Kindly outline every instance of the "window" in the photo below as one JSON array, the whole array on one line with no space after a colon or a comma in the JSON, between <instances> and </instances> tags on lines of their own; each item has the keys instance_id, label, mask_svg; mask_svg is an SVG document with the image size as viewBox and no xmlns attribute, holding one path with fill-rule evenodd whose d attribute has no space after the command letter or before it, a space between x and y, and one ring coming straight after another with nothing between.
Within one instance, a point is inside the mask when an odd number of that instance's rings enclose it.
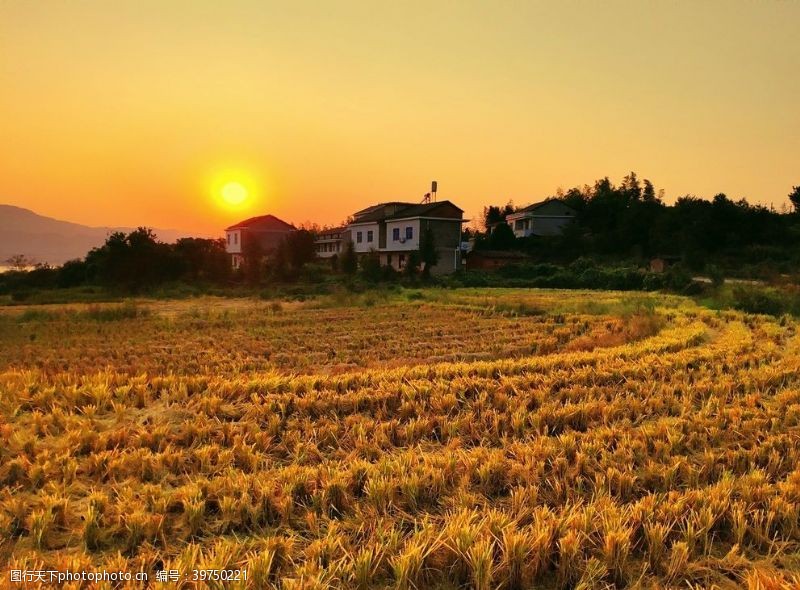
<instances>
[{"instance_id":1,"label":"window","mask_svg":"<svg viewBox=\"0 0 800 590\"><path fill-rule=\"evenodd\" d=\"M400 237L400 229L398 226L397 228L393 228L393 230L392 237L393 241L399 241Z\"/></svg>"},{"instance_id":2,"label":"window","mask_svg":"<svg viewBox=\"0 0 800 590\"><path fill-rule=\"evenodd\" d=\"M367 233L367 242L370 243L373 241L373 230L368 230Z\"/></svg>"},{"instance_id":3,"label":"window","mask_svg":"<svg viewBox=\"0 0 800 590\"><path fill-rule=\"evenodd\" d=\"M400 254L398 258L398 267L402 269L404 267L405 263L405 258L406 258L404 254Z\"/></svg>"},{"instance_id":4,"label":"window","mask_svg":"<svg viewBox=\"0 0 800 590\"><path fill-rule=\"evenodd\" d=\"M521 219L515 221L515 228L516 230L520 230L524 229L526 222Z\"/></svg>"},{"instance_id":5,"label":"window","mask_svg":"<svg viewBox=\"0 0 800 590\"><path fill-rule=\"evenodd\" d=\"M234 239L234 244L238 244L238 233L234 233L233 235Z\"/></svg>"},{"instance_id":6,"label":"window","mask_svg":"<svg viewBox=\"0 0 800 590\"><path fill-rule=\"evenodd\" d=\"M405 238L408 240L413 238L413 228L409 226L408 225L405 229Z\"/></svg>"},{"instance_id":7,"label":"window","mask_svg":"<svg viewBox=\"0 0 800 590\"><path fill-rule=\"evenodd\" d=\"M356 233L356 242L358 243L362 243L363 239L363 235L360 231Z\"/></svg>"},{"instance_id":8,"label":"window","mask_svg":"<svg viewBox=\"0 0 800 590\"><path fill-rule=\"evenodd\" d=\"M227 235L227 242L230 246L231 242L231 235L229 232Z\"/></svg>"}]
</instances>

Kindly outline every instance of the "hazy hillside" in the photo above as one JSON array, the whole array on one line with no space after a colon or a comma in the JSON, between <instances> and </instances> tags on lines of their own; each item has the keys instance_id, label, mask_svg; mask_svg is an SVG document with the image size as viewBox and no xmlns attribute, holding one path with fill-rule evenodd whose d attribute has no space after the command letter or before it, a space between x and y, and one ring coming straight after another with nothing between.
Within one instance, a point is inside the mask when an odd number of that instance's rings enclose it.
<instances>
[{"instance_id":1,"label":"hazy hillside","mask_svg":"<svg viewBox=\"0 0 800 590\"><path fill-rule=\"evenodd\" d=\"M109 233L116 231L131 231L132 228L116 227L92 227L45 217L27 209L9 205L0 205L0 264L11 256L21 254L40 262L59 264L71 259L83 257L90 249L103 243ZM161 240L169 242L190 233L174 230L154 229Z\"/></svg>"}]
</instances>

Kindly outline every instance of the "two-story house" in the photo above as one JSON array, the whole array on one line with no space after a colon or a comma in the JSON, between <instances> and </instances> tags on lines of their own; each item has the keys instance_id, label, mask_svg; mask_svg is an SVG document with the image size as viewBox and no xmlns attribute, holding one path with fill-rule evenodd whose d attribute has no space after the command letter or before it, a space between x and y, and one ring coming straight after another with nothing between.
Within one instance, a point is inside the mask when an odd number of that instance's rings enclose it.
<instances>
[{"instance_id":1,"label":"two-story house","mask_svg":"<svg viewBox=\"0 0 800 590\"><path fill-rule=\"evenodd\" d=\"M234 269L240 268L244 261L244 257L251 252L256 252L262 256L269 256L289 233L296 231L294 226L272 215L265 215L253 217L226 228L226 251L231 257L231 264Z\"/></svg>"},{"instance_id":2,"label":"two-story house","mask_svg":"<svg viewBox=\"0 0 800 590\"><path fill-rule=\"evenodd\" d=\"M364 254L373 250L379 253L381 264L400 270L405 267L410 252L419 250L421 237L428 230L433 231L433 240L439 255L439 262L429 270L434 274L450 273L459 269L461 264L461 253L460 242L463 219L463 211L448 200L429 203L388 202L369 207L354 214L352 222L348 226L356 254Z\"/></svg>"},{"instance_id":3,"label":"two-story house","mask_svg":"<svg viewBox=\"0 0 800 590\"><path fill-rule=\"evenodd\" d=\"M343 226L320 230L315 237L315 249L317 257L322 258L331 258L335 256L340 256L344 248L344 244L347 240L347 227Z\"/></svg>"},{"instance_id":4,"label":"two-story house","mask_svg":"<svg viewBox=\"0 0 800 590\"><path fill-rule=\"evenodd\" d=\"M541 236L549 236L560 235L566 225L573 221L576 212L560 199L553 198L532 204L506 216L506 220L516 237Z\"/></svg>"}]
</instances>

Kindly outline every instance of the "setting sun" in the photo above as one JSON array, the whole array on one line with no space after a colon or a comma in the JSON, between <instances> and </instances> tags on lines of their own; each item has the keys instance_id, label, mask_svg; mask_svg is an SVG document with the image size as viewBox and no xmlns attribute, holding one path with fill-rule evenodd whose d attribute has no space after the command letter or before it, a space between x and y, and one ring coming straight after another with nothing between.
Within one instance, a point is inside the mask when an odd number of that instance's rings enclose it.
<instances>
[{"instance_id":1,"label":"setting sun","mask_svg":"<svg viewBox=\"0 0 800 590\"><path fill-rule=\"evenodd\" d=\"M210 176L206 178L205 185L212 200L217 207L228 211L241 213L258 205L263 193L262 184L248 166L237 165L220 167L211 172Z\"/></svg>"},{"instance_id":2,"label":"setting sun","mask_svg":"<svg viewBox=\"0 0 800 590\"><path fill-rule=\"evenodd\" d=\"M227 204L236 206L244 203L248 197L248 191L240 182L228 182L223 187L221 191L221 197Z\"/></svg>"}]
</instances>

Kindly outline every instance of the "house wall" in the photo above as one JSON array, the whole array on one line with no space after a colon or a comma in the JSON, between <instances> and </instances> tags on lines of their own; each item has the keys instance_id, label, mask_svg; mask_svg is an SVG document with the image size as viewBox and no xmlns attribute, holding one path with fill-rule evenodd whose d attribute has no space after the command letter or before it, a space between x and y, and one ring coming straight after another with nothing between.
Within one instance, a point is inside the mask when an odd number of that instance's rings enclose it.
<instances>
[{"instance_id":1,"label":"house wall","mask_svg":"<svg viewBox=\"0 0 800 590\"><path fill-rule=\"evenodd\" d=\"M562 235L564 228L574 219L571 217L546 217L536 216L533 220L533 227L531 231L532 235L549 236Z\"/></svg>"},{"instance_id":2,"label":"house wall","mask_svg":"<svg viewBox=\"0 0 800 590\"><path fill-rule=\"evenodd\" d=\"M379 228L379 224L377 223L369 223L353 225L349 227L350 233L350 237L354 245L354 251L357 253L366 253L373 249L378 250ZM367 241L368 231L373 231L373 241L369 242ZM360 231L362 235L362 242L358 243L357 236Z\"/></svg>"},{"instance_id":3,"label":"house wall","mask_svg":"<svg viewBox=\"0 0 800 590\"><path fill-rule=\"evenodd\" d=\"M386 221L386 249L394 251L411 251L419 249L420 229L420 219L410 219L406 220ZM393 240L394 229L399 228L400 236L405 241ZM405 240L406 230L407 226L412 228L412 238L409 240Z\"/></svg>"},{"instance_id":4,"label":"house wall","mask_svg":"<svg viewBox=\"0 0 800 590\"><path fill-rule=\"evenodd\" d=\"M254 240L257 241L263 254L268 255L276 249L281 242L292 230L283 230L279 231L271 230L261 231L245 228L226 231L226 252L231 255L231 264L234 269L240 268L244 261L244 255L247 244Z\"/></svg>"},{"instance_id":5,"label":"house wall","mask_svg":"<svg viewBox=\"0 0 800 590\"><path fill-rule=\"evenodd\" d=\"M231 230L226 232L226 252L230 254L240 254L242 251L242 234L241 230Z\"/></svg>"},{"instance_id":6,"label":"house wall","mask_svg":"<svg viewBox=\"0 0 800 590\"><path fill-rule=\"evenodd\" d=\"M532 235L541 236L553 236L562 234L564 227L574 219L574 213L571 208L559 201L553 200L538 207L533 211L513 214L508 216L507 220L517 237L527 237Z\"/></svg>"},{"instance_id":7,"label":"house wall","mask_svg":"<svg viewBox=\"0 0 800 590\"><path fill-rule=\"evenodd\" d=\"M380 255L380 262L382 266L391 266L394 270L399 271L403 270L407 261L408 261L409 255L408 251L396 252L382 252Z\"/></svg>"},{"instance_id":8,"label":"house wall","mask_svg":"<svg viewBox=\"0 0 800 590\"><path fill-rule=\"evenodd\" d=\"M339 255L343 250L342 240L320 240L315 243L315 249L317 257L322 258L330 258L335 255Z\"/></svg>"},{"instance_id":9,"label":"house wall","mask_svg":"<svg viewBox=\"0 0 800 590\"><path fill-rule=\"evenodd\" d=\"M318 258L332 258L333 256L337 256L343 251L344 245L341 231L337 231L333 232L321 232L315 240L315 253Z\"/></svg>"},{"instance_id":10,"label":"house wall","mask_svg":"<svg viewBox=\"0 0 800 590\"><path fill-rule=\"evenodd\" d=\"M456 221L417 219L387 222L388 247L380 252L380 259L381 265L388 265L398 271L403 270L411 252L418 251L422 232L429 228L433 231L434 239L440 259L437 264L431 268L431 273L435 275L451 273L462 268L460 243L461 225L460 220ZM400 227L403 236L406 227L413 227L414 238L403 243L391 240L393 227Z\"/></svg>"},{"instance_id":11,"label":"house wall","mask_svg":"<svg viewBox=\"0 0 800 590\"><path fill-rule=\"evenodd\" d=\"M431 274L445 274L454 272L461 268L461 219L455 220L422 219L420 234L430 228L433 233L434 240L439 256L439 262L431 268Z\"/></svg>"},{"instance_id":12,"label":"house wall","mask_svg":"<svg viewBox=\"0 0 800 590\"><path fill-rule=\"evenodd\" d=\"M261 249L264 254L267 254L275 250L281 242L291 231L261 231L247 230L243 237L245 242L249 242L251 240L257 240Z\"/></svg>"}]
</instances>

